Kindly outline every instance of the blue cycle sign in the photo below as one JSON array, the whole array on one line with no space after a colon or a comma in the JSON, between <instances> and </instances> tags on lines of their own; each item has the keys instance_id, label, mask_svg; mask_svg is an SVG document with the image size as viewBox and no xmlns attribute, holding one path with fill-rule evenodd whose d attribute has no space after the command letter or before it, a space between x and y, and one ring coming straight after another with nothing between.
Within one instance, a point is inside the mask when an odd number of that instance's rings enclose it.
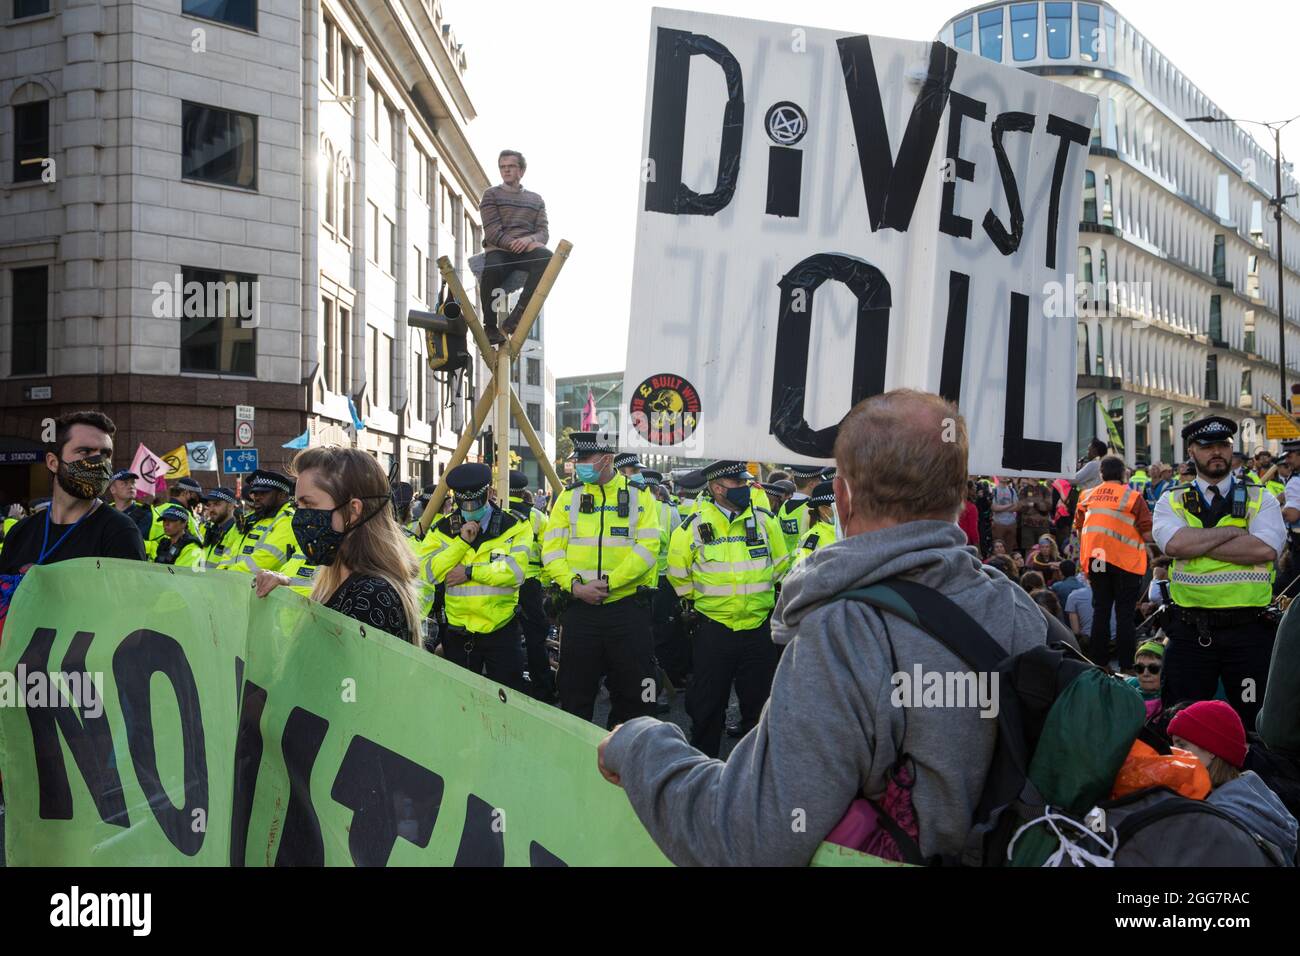
<instances>
[{"instance_id":1,"label":"blue cycle sign","mask_svg":"<svg viewBox=\"0 0 1300 956\"><path fill-rule=\"evenodd\" d=\"M258 469L258 450L254 448L243 448L239 449L223 449L223 472L227 474L245 474L250 473Z\"/></svg>"}]
</instances>

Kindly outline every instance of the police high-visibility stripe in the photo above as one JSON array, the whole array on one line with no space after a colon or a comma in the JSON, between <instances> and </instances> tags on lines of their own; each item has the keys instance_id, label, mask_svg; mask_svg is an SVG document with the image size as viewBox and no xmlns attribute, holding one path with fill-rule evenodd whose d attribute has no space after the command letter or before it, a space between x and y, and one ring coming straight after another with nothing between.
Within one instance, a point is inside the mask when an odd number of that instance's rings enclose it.
<instances>
[{"instance_id":1,"label":"police high-visibility stripe","mask_svg":"<svg viewBox=\"0 0 1300 956\"><path fill-rule=\"evenodd\" d=\"M702 501L692 520L683 523L671 536L668 563L668 579L680 598L694 600L697 611L733 630L757 628L770 613L775 603L775 585L778 569L786 558L785 541L779 524L771 512L751 507L733 517L711 501Z\"/></svg>"},{"instance_id":2,"label":"police high-visibility stripe","mask_svg":"<svg viewBox=\"0 0 1300 956\"><path fill-rule=\"evenodd\" d=\"M526 578L526 569L533 551L532 523L527 519L494 507L491 515L481 527L477 544L472 546L459 535L459 521L453 522L451 516L442 518L432 526L426 538L421 564L423 610L426 617L432 606L435 589L456 566L466 566L471 578L459 584L445 588L445 614L452 625L473 633L490 633L506 625L517 612L519 590Z\"/></svg>"},{"instance_id":3,"label":"police high-visibility stripe","mask_svg":"<svg viewBox=\"0 0 1300 956\"><path fill-rule=\"evenodd\" d=\"M606 575L610 591L606 604L634 594L638 586L656 587L658 574L657 555L661 545L659 503L649 490L628 482L626 476L617 473L605 485L580 484L564 490L556 500L544 534L542 549L544 577L567 592L576 576L589 583ZM627 494L627 517L619 516L619 493ZM584 495L590 495L591 511L581 512L581 504Z\"/></svg>"},{"instance_id":4,"label":"police high-visibility stripe","mask_svg":"<svg viewBox=\"0 0 1300 956\"><path fill-rule=\"evenodd\" d=\"M834 525L820 520L813 524L790 557L785 570L786 575L818 549L832 543L835 539Z\"/></svg>"},{"instance_id":5,"label":"police high-visibility stripe","mask_svg":"<svg viewBox=\"0 0 1300 956\"><path fill-rule=\"evenodd\" d=\"M287 501L274 516L259 519L241 541L239 552L228 566L232 569L254 573L260 569L279 570L297 549L292 529L293 504Z\"/></svg>"},{"instance_id":6,"label":"police high-visibility stripe","mask_svg":"<svg viewBox=\"0 0 1300 956\"><path fill-rule=\"evenodd\" d=\"M1275 570L1273 564L1246 566L1203 556L1187 559L1176 558L1170 570L1170 597L1178 606L1196 608L1264 607L1271 602ZM1257 485L1247 485L1247 515L1236 519L1229 513L1218 520L1216 527L1233 526L1247 528L1251 519L1258 513L1265 491ZM1178 485L1168 493L1173 512L1191 528L1203 528L1200 518L1186 509L1183 497L1188 488L1199 495L1196 485Z\"/></svg>"},{"instance_id":7,"label":"police high-visibility stripe","mask_svg":"<svg viewBox=\"0 0 1300 956\"><path fill-rule=\"evenodd\" d=\"M1080 551L1085 561L1085 573L1091 573L1098 551L1107 564L1135 574L1144 574L1147 568L1148 554L1142 537L1136 529L1136 511L1143 499L1139 491L1115 481L1106 481L1083 493L1078 504L1083 520L1080 535Z\"/></svg>"}]
</instances>

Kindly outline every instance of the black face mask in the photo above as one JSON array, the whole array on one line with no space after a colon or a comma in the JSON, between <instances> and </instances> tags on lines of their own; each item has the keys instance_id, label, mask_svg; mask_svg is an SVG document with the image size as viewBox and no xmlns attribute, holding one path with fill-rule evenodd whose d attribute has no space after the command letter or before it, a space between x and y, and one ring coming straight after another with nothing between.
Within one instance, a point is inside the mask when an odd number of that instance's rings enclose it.
<instances>
[{"instance_id":1,"label":"black face mask","mask_svg":"<svg viewBox=\"0 0 1300 956\"><path fill-rule=\"evenodd\" d=\"M304 556L311 565L329 566L335 561L344 538L371 519L385 510L380 506L354 525L340 532L332 528L332 513L346 504L332 509L316 509L300 508L295 511L292 520L292 530ZM389 495L364 497L359 500L391 500Z\"/></svg>"},{"instance_id":2,"label":"black face mask","mask_svg":"<svg viewBox=\"0 0 1300 956\"><path fill-rule=\"evenodd\" d=\"M102 496L107 489L111 476L111 466L109 458L104 455L96 455L79 461L71 462L60 461L56 475L56 479L60 487L68 494L80 500L89 500Z\"/></svg>"}]
</instances>

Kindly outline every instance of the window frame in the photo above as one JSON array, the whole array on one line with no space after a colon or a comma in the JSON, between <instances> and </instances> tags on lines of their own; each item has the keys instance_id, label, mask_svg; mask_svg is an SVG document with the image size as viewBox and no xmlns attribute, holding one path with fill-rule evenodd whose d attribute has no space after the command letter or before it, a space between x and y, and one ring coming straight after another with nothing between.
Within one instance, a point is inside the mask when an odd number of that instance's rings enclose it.
<instances>
[{"instance_id":1,"label":"window frame","mask_svg":"<svg viewBox=\"0 0 1300 956\"><path fill-rule=\"evenodd\" d=\"M974 32L973 17L968 15L955 21L953 37L954 48L967 52L974 53ZM961 42L965 38L965 45Z\"/></svg>"},{"instance_id":2,"label":"window frame","mask_svg":"<svg viewBox=\"0 0 1300 956\"><path fill-rule=\"evenodd\" d=\"M253 33L259 33L260 5L258 0L252 0L252 22L250 26L230 20L185 9L186 0L181 0L180 7L181 15L220 24L227 27Z\"/></svg>"},{"instance_id":3,"label":"window frame","mask_svg":"<svg viewBox=\"0 0 1300 956\"><path fill-rule=\"evenodd\" d=\"M1073 45L1073 22L1074 18L1073 3L1056 0L1047 0L1044 5L1045 49L1048 59L1062 60L1070 58ZM1053 52L1053 45L1059 47L1060 40L1055 45L1052 39L1056 27L1064 24L1064 52L1058 53ZM1052 8L1065 8L1065 14L1059 11L1053 14Z\"/></svg>"},{"instance_id":4,"label":"window frame","mask_svg":"<svg viewBox=\"0 0 1300 956\"><path fill-rule=\"evenodd\" d=\"M52 320L50 298L51 266L47 264L8 269L10 273L9 317L10 337L10 377L50 375L50 328ZM43 272L44 294L44 319L40 322L25 320L20 324L18 313L19 305L19 274ZM16 362L20 353L19 342L30 343L23 351L36 358L39 352L39 367L18 368ZM40 326L40 348L29 338L30 330Z\"/></svg>"},{"instance_id":5,"label":"window frame","mask_svg":"<svg viewBox=\"0 0 1300 956\"><path fill-rule=\"evenodd\" d=\"M994 9L981 11L978 15L979 55L993 62L1003 63L1006 43L1006 26L1007 20L1004 8L1000 6ZM997 57L991 56L986 52L986 48L992 45L985 40L985 30L993 28L993 17L997 17L997 29L1001 32L997 39L998 46Z\"/></svg>"},{"instance_id":6,"label":"window frame","mask_svg":"<svg viewBox=\"0 0 1300 956\"><path fill-rule=\"evenodd\" d=\"M45 167L43 163L30 163L23 166L22 161L29 159L50 159L52 134L50 100L46 98L19 104L14 104L10 107L12 124L12 158L13 168L11 182L15 184L23 183L40 182ZM19 111L40 108L44 110L43 145L40 156L22 154L24 148L30 148L32 141L21 140L19 136Z\"/></svg>"},{"instance_id":7,"label":"window frame","mask_svg":"<svg viewBox=\"0 0 1300 956\"><path fill-rule=\"evenodd\" d=\"M1013 62L1028 62L1038 58L1037 38L1038 14L1039 6L1038 2L1012 3L1009 9L1009 19L1011 35L1012 56ZM1020 56L1020 38L1016 31L1018 23L1028 25L1029 34L1028 43L1030 48L1028 56ZM1025 16L1026 9L1030 15Z\"/></svg>"},{"instance_id":8,"label":"window frame","mask_svg":"<svg viewBox=\"0 0 1300 956\"><path fill-rule=\"evenodd\" d=\"M260 154L259 117L255 114L214 106L182 98L181 103L181 181L221 186L252 193L259 192ZM186 144L185 140L186 112L190 108L199 109L241 117L245 117L251 120L252 132L251 146L252 152L252 183L248 185L190 174L186 175Z\"/></svg>"},{"instance_id":9,"label":"window frame","mask_svg":"<svg viewBox=\"0 0 1300 956\"><path fill-rule=\"evenodd\" d=\"M257 342L258 322L245 328L250 334L248 341L251 352L251 371L246 372L223 368L204 368L186 364L186 346L185 323L193 318L182 315L179 348L180 370L182 374L216 375L247 379L257 379ZM182 265L178 267L181 278L183 299L184 289L191 281L203 283L210 281L226 283L233 282L259 283L258 275L228 270ZM238 315L228 315L223 319L205 315L201 317L207 321L236 322L242 321ZM223 333L218 342L224 343L224 324L221 328ZM218 347L218 355L226 350ZM204 275L213 276L204 280Z\"/></svg>"}]
</instances>

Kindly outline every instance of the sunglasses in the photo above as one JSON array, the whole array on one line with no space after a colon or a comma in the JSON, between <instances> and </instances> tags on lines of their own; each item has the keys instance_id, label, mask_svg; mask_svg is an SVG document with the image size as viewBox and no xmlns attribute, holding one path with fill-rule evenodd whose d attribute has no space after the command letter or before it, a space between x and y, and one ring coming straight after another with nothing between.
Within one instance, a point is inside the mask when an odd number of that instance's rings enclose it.
<instances>
[{"instance_id":1,"label":"sunglasses","mask_svg":"<svg viewBox=\"0 0 1300 956\"><path fill-rule=\"evenodd\" d=\"M1146 672L1155 675L1159 675L1162 669L1162 665L1158 663L1153 663L1145 664L1139 663L1134 665L1134 670L1139 674Z\"/></svg>"}]
</instances>

